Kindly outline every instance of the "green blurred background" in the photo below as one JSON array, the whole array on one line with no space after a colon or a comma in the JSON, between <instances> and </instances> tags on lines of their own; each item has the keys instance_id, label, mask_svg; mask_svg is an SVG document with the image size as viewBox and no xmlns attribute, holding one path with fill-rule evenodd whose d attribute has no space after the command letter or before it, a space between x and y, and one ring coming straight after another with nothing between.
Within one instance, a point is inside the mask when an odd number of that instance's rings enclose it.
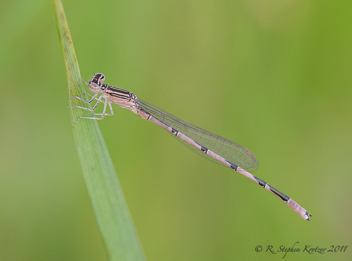
<instances>
[{"instance_id":1,"label":"green blurred background","mask_svg":"<svg viewBox=\"0 0 352 261\"><path fill-rule=\"evenodd\" d=\"M106 74L106 83L135 92L137 96L191 123L243 145L251 150L259 159L260 167L254 174L288 195L313 214L312 221L304 221L271 194L237 173L206 160L180 144L161 128L115 106L115 115L99 122L128 204L147 260L281 260L284 254L264 252L269 244L275 248L296 246L303 250L305 245L330 249L332 245L349 246L345 252L318 254L288 253L285 260L352 260L351 166L352 144L352 73L352 1L299 1L295 0L237 1L63 1L83 77L88 81L97 71ZM2 93L0 127L0 260L107 260L83 178L73 138L69 116L67 83L62 55L51 1L2 1L0 5L0 76ZM261 253L254 251L259 244L265 248Z\"/></svg>"}]
</instances>

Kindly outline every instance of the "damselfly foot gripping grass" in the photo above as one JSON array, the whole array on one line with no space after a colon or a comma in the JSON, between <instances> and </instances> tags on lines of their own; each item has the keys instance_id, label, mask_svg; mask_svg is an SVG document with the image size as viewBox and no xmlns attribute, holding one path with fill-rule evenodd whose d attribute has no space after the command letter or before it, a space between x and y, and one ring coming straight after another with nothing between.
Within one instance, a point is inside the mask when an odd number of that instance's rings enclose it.
<instances>
[{"instance_id":1,"label":"damselfly foot gripping grass","mask_svg":"<svg viewBox=\"0 0 352 261\"><path fill-rule=\"evenodd\" d=\"M111 104L114 103L123 108L130 110L142 118L150 121L160 126L179 139L182 143L191 148L196 152L215 162L230 168L250 179L258 184L278 197L303 219L309 221L310 214L296 202L289 197L262 180L261 180L245 170L255 170L258 166L258 162L255 156L247 149L233 142L190 124L174 116L159 108L140 99L133 93L126 90L103 84L105 78L104 74L97 73L89 83L85 82L89 89L94 95L87 101L77 96L69 98L76 98L86 103L96 102L92 108L88 108L79 106L73 106L68 108L78 108L91 111L95 111L99 103L103 103L104 107L102 113L94 113L94 117L79 117L75 124L81 119L89 119L100 120L107 116L113 115L113 110ZM110 113L105 112L109 105Z\"/></svg>"}]
</instances>

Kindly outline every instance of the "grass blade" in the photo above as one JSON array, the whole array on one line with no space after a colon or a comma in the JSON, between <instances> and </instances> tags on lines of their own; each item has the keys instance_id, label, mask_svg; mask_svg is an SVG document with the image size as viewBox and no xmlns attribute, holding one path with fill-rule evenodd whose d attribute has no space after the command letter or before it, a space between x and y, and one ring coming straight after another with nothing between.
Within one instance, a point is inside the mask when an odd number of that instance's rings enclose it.
<instances>
[{"instance_id":1,"label":"grass blade","mask_svg":"<svg viewBox=\"0 0 352 261\"><path fill-rule=\"evenodd\" d=\"M96 121L92 120L80 120L78 124L74 125L73 122L80 116L88 115L92 116L91 112L78 109L71 109L71 119L74 136L84 176L100 231L110 260L145 260L143 252L139 241L126 203L120 185L98 125ZM53 0L57 22L65 63L70 97L78 95L84 98L84 87L82 82L78 63L62 4L60 0ZM88 106L77 99L71 99L70 105Z\"/></svg>"}]
</instances>

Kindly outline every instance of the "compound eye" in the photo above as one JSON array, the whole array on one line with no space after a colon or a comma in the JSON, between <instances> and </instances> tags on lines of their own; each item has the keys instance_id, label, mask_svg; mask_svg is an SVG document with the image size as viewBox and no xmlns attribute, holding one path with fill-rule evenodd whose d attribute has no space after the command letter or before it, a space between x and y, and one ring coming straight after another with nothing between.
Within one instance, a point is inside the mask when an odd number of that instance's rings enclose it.
<instances>
[{"instance_id":1,"label":"compound eye","mask_svg":"<svg viewBox=\"0 0 352 261\"><path fill-rule=\"evenodd\" d=\"M93 78L94 79L96 83L103 83L105 79L105 75L101 73L96 73Z\"/></svg>"}]
</instances>

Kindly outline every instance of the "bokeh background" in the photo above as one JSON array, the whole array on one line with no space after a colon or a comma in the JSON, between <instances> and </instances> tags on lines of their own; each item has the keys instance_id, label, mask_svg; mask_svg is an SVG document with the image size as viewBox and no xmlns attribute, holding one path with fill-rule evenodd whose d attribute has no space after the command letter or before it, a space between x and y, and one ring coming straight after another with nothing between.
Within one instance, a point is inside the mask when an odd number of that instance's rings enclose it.
<instances>
[{"instance_id":1,"label":"bokeh background","mask_svg":"<svg viewBox=\"0 0 352 261\"><path fill-rule=\"evenodd\" d=\"M324 254L288 253L285 260L352 260L351 166L352 158L352 73L352 1L267 0L263 1L157 1L84 1L63 1L83 77L88 81L97 71L106 74L106 83L135 92L137 96L191 123L236 142L250 149L259 159L260 167L254 174L288 195L313 214L312 221L304 221L270 193L233 171L206 160L185 147L161 128L115 106L115 115L99 123L119 178L147 260L281 260L285 253L272 254L266 251L268 244L274 248L295 246L303 250L305 246L327 248ZM1 81L0 126L0 260L107 260L83 178L73 138L68 106L68 93L64 65L51 1L17 1L1 0L0 5L0 77ZM326 252L337 247L348 246L345 252ZM262 252L254 251L259 244L264 248Z\"/></svg>"}]
</instances>

